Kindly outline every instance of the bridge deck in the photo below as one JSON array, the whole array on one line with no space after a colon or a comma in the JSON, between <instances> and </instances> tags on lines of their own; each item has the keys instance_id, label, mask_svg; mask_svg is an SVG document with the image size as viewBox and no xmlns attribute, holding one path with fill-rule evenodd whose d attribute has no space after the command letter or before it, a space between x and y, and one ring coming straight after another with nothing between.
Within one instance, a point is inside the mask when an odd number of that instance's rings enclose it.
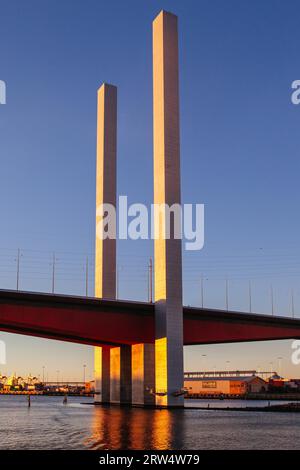
<instances>
[{"instance_id":1,"label":"bridge deck","mask_svg":"<svg viewBox=\"0 0 300 470\"><path fill-rule=\"evenodd\" d=\"M142 302L107 300L74 296L0 290L0 330L12 333L28 335L92 345L110 345L131 344L154 341L154 304ZM285 317L202 308L184 307L183 311L184 319L184 345L283 339L300 338L300 320Z\"/></svg>"}]
</instances>

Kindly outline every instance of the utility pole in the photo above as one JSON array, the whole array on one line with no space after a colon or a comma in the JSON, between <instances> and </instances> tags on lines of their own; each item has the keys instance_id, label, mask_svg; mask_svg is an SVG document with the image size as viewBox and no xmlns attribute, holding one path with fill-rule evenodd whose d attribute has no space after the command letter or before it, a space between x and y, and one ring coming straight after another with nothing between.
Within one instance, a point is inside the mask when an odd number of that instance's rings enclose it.
<instances>
[{"instance_id":1,"label":"utility pole","mask_svg":"<svg viewBox=\"0 0 300 470\"><path fill-rule=\"evenodd\" d=\"M43 385L45 382L44 378L45 380L45 374L44 376L45 370L45 366L42 366L43 372Z\"/></svg>"},{"instance_id":2,"label":"utility pole","mask_svg":"<svg viewBox=\"0 0 300 470\"><path fill-rule=\"evenodd\" d=\"M54 294L55 290L55 274L56 262L55 253L53 253L52 270L52 294Z\"/></svg>"},{"instance_id":3,"label":"utility pole","mask_svg":"<svg viewBox=\"0 0 300 470\"><path fill-rule=\"evenodd\" d=\"M88 267L89 259L87 255L86 260L86 287L85 285L86 289L86 297L88 297L88 282L89 274Z\"/></svg>"},{"instance_id":4,"label":"utility pole","mask_svg":"<svg viewBox=\"0 0 300 470\"><path fill-rule=\"evenodd\" d=\"M252 289L251 282L249 279L249 312L252 313Z\"/></svg>"},{"instance_id":5,"label":"utility pole","mask_svg":"<svg viewBox=\"0 0 300 470\"><path fill-rule=\"evenodd\" d=\"M228 293L228 279L226 279L226 307L227 311L229 310L229 306Z\"/></svg>"},{"instance_id":6,"label":"utility pole","mask_svg":"<svg viewBox=\"0 0 300 470\"><path fill-rule=\"evenodd\" d=\"M278 375L281 376L281 366L282 360L283 358L281 357L276 358L278 359Z\"/></svg>"},{"instance_id":7,"label":"utility pole","mask_svg":"<svg viewBox=\"0 0 300 470\"><path fill-rule=\"evenodd\" d=\"M120 298L119 297L119 268L117 264L116 269L116 299Z\"/></svg>"},{"instance_id":8,"label":"utility pole","mask_svg":"<svg viewBox=\"0 0 300 470\"><path fill-rule=\"evenodd\" d=\"M207 356L206 354L202 354L203 360L203 377L205 377L205 371L206 367L205 360Z\"/></svg>"},{"instance_id":9,"label":"utility pole","mask_svg":"<svg viewBox=\"0 0 300 470\"><path fill-rule=\"evenodd\" d=\"M273 290L273 286L271 283L271 301L272 313L272 317L274 314L274 297Z\"/></svg>"},{"instance_id":10,"label":"utility pole","mask_svg":"<svg viewBox=\"0 0 300 470\"><path fill-rule=\"evenodd\" d=\"M292 288L291 293L291 298L292 314L293 319L295 315L294 308L294 291Z\"/></svg>"},{"instance_id":11,"label":"utility pole","mask_svg":"<svg viewBox=\"0 0 300 470\"><path fill-rule=\"evenodd\" d=\"M83 367L83 383L85 384L86 370L86 364L84 364Z\"/></svg>"},{"instance_id":12,"label":"utility pole","mask_svg":"<svg viewBox=\"0 0 300 470\"><path fill-rule=\"evenodd\" d=\"M19 284L20 268L20 249L18 249L17 256L17 284L16 288L17 286L17 292L19 289Z\"/></svg>"},{"instance_id":13,"label":"utility pole","mask_svg":"<svg viewBox=\"0 0 300 470\"><path fill-rule=\"evenodd\" d=\"M152 258L150 257L149 261L149 265L148 267L149 269L148 274L149 272L148 287L148 299L151 304L153 301L153 267Z\"/></svg>"}]
</instances>

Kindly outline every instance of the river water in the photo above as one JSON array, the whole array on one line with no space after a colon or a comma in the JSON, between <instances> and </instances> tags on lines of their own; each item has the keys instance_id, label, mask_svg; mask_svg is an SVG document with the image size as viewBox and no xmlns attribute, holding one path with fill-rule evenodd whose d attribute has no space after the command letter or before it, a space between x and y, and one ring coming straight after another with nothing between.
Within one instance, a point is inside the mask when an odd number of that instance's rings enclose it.
<instances>
[{"instance_id":1,"label":"river water","mask_svg":"<svg viewBox=\"0 0 300 470\"><path fill-rule=\"evenodd\" d=\"M31 407L27 408L27 396L0 396L0 449L88 449L93 450L110 449L219 449L300 449L300 413L260 412L188 409L180 410L147 410L136 408L120 408L116 406L107 407L87 405L93 401L89 398L70 397L66 406L62 404L63 397L49 397L41 396L31 397ZM266 402L225 401L210 400L211 406L249 406L266 405ZM186 406L207 406L208 401L200 400L186 400Z\"/></svg>"}]
</instances>

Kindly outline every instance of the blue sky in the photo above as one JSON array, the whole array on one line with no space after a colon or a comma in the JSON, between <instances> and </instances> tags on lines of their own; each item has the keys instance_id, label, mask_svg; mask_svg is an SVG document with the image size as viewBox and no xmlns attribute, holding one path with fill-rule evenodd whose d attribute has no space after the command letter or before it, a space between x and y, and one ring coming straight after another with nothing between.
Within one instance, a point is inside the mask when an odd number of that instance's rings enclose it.
<instances>
[{"instance_id":1,"label":"blue sky","mask_svg":"<svg viewBox=\"0 0 300 470\"><path fill-rule=\"evenodd\" d=\"M150 203L152 199L152 87L151 22L162 8L179 15L180 51L181 149L183 202L205 203L205 247L200 253L184 253L184 299L186 304L201 305L200 278L205 277L205 305L224 308L224 279L229 278L230 309L245 310L249 309L248 280L252 283L253 311L271 312L270 284L273 284L275 313L286 315L291 314L291 288L294 292L295 315L300 315L299 188L299 129L300 107L291 104L291 82L299 78L299 1L262 1L117 1L49 0L5 1L0 2L1 29L0 34L0 79L7 83L7 104L0 107L0 208L2 221L0 235L0 287L15 288L16 249L21 247L21 289L51 291L51 263L52 251L58 257L56 291L83 294L85 256L89 256L90 296L93 292L92 279L94 240L96 112L96 91L103 81L118 85L118 193L128 195L130 202ZM7 344L9 362L2 370L39 373L45 363L50 377L59 369L64 376L81 377L84 362L92 376L92 348L2 334ZM205 368L223 368L228 359L233 368L266 368L280 356L284 357L282 370L291 375L300 375L300 371L290 364L290 342L188 348L186 352L186 369L200 369L202 354L207 354ZM152 253L152 242L122 242L118 244L119 294L120 298L143 299L147 297L147 262Z\"/></svg>"}]
</instances>

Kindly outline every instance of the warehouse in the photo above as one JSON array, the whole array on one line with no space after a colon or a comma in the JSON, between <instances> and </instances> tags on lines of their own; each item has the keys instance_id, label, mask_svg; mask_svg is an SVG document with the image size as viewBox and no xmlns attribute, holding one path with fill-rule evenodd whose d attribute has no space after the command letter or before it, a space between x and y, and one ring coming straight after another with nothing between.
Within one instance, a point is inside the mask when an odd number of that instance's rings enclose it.
<instances>
[{"instance_id":1,"label":"warehouse","mask_svg":"<svg viewBox=\"0 0 300 470\"><path fill-rule=\"evenodd\" d=\"M265 392L267 389L267 383L260 377L254 375L252 376L223 376L209 377L203 376L189 377L185 377L184 383L184 387L188 395L197 396L197 395L214 396L242 396L248 393L256 393Z\"/></svg>"}]
</instances>

